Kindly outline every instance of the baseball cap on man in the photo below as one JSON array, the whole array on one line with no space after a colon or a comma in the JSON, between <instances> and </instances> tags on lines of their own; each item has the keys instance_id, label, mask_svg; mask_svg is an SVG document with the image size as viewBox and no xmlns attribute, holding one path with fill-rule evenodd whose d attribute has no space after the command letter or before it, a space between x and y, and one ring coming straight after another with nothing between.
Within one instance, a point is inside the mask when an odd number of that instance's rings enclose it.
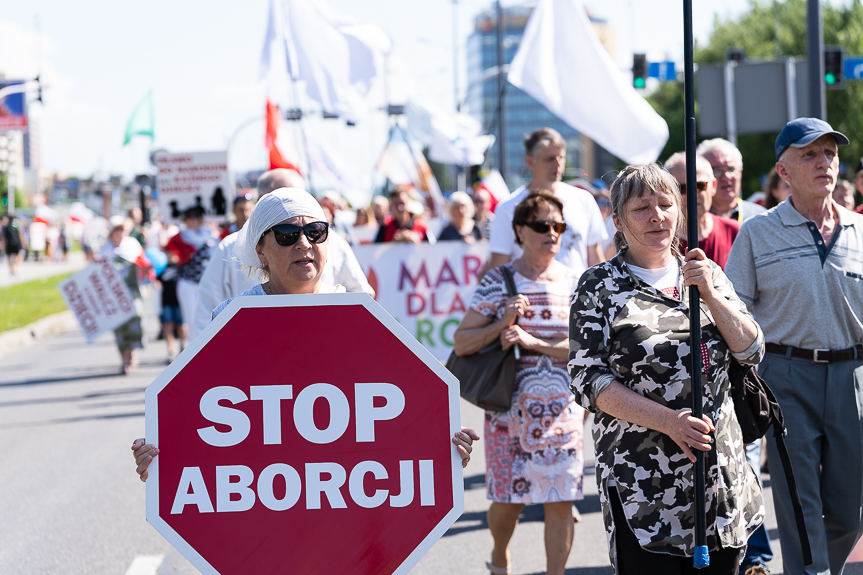
<instances>
[{"instance_id":1,"label":"baseball cap on man","mask_svg":"<svg viewBox=\"0 0 863 575\"><path fill-rule=\"evenodd\" d=\"M847 145L851 144L846 136L836 131L826 122L817 118L798 118L786 124L778 136L775 143L775 151L777 162L784 151L789 147L803 148L820 137L826 135L832 135L836 141L837 145Z\"/></svg>"}]
</instances>

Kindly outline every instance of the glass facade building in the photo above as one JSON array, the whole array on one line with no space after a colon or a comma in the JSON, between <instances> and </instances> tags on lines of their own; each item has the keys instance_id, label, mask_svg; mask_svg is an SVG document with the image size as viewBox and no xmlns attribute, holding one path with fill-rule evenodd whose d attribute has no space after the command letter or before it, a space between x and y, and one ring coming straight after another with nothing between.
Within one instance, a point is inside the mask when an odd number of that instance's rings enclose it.
<instances>
[{"instance_id":1,"label":"glass facade building","mask_svg":"<svg viewBox=\"0 0 863 575\"><path fill-rule=\"evenodd\" d=\"M499 169L499 146L504 145L505 167L502 173L511 190L530 181L531 175L524 161L523 138L537 128L549 127L558 131L567 142L566 180L576 177L595 168L595 159L604 151L552 113L535 99L511 84L506 84L503 101L505 142L500 141L497 115L498 89L497 76L494 69L497 65L497 15L492 8L475 17L474 30L467 43L468 94L465 101L468 113L481 121L486 133L494 133L498 139L488 154L492 167ZM509 65L518 50L532 7L528 6L512 6L504 8L503 60ZM589 180L597 176L591 174Z\"/></svg>"}]
</instances>

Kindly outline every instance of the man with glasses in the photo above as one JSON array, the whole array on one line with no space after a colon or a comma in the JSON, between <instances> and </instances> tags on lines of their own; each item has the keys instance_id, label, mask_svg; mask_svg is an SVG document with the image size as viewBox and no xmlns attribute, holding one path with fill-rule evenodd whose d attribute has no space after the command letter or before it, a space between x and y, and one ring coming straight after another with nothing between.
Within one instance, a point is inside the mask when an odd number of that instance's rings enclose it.
<instances>
[{"instance_id":1,"label":"man with glasses","mask_svg":"<svg viewBox=\"0 0 863 575\"><path fill-rule=\"evenodd\" d=\"M580 274L587 268L605 260L600 246L607 237L606 226L596 202L590 192L561 182L565 168L566 142L558 132L550 128L541 128L527 135L524 140L526 156L525 161L532 173L531 181L513 192L509 198L498 204L489 242L491 256L484 271L505 264L521 255L522 249L516 242L512 222L515 209L532 191L551 190L563 204L563 218L568 227L561 240L561 246L556 259Z\"/></svg>"},{"instance_id":2,"label":"man with glasses","mask_svg":"<svg viewBox=\"0 0 863 575\"><path fill-rule=\"evenodd\" d=\"M742 156L738 148L729 141L719 138L703 141L696 150L697 155L702 156L707 159L711 166L716 180L716 190L711 210L714 214L736 220L741 224L753 216L766 210L762 207L741 198L742 171L743 165Z\"/></svg>"},{"instance_id":3,"label":"man with glasses","mask_svg":"<svg viewBox=\"0 0 863 575\"><path fill-rule=\"evenodd\" d=\"M740 229L740 223L734 220L716 215L710 212L716 189L716 181L710 164L703 156L696 156L696 177L698 212L699 248L703 250L707 257L724 269L734 241ZM678 152L669 157L665 164L666 169L678 182L683 203L682 208L685 214L687 209L686 168L685 152ZM680 248L684 255L687 250L686 227L682 230Z\"/></svg>"},{"instance_id":4,"label":"man with glasses","mask_svg":"<svg viewBox=\"0 0 863 575\"><path fill-rule=\"evenodd\" d=\"M791 186L791 196L776 207L742 225L725 270L735 290L763 328L766 353L758 370L774 393L784 413L786 442L802 503L814 564L805 567L786 481L782 477L771 484L786 575L838 575L863 531L863 314L863 217L838 205L831 197L839 172L838 146L850 144L848 138L818 118L798 118L785 125L775 142L776 173ZM773 432L766 433L770 463L780 461Z\"/></svg>"}]
</instances>

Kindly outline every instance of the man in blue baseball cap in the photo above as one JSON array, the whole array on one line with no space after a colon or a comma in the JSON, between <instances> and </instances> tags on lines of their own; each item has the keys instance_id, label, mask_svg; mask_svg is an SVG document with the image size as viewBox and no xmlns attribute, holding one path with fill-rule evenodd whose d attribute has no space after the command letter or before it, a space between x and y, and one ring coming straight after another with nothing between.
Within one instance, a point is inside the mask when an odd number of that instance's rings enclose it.
<instances>
[{"instance_id":1,"label":"man in blue baseball cap","mask_svg":"<svg viewBox=\"0 0 863 575\"><path fill-rule=\"evenodd\" d=\"M788 446L804 510L814 564L804 566L789 493L783 479L772 483L785 574L838 574L863 532L863 305L863 217L837 204L832 197L839 170L838 146L850 144L848 138L821 119L801 118L787 123L775 141L776 172L792 188L788 201L744 223L731 251L725 271L739 295L758 320L764 332L767 353L758 370L774 392L784 412ZM768 454L773 463L780 461L772 433L767 434Z\"/></svg>"}]
</instances>

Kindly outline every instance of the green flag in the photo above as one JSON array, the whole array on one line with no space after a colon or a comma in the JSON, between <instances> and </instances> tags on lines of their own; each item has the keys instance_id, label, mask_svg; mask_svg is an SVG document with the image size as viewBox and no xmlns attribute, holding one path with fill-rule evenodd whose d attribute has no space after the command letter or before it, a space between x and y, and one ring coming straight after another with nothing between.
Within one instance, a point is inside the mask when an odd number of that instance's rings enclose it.
<instances>
[{"instance_id":1,"label":"green flag","mask_svg":"<svg viewBox=\"0 0 863 575\"><path fill-rule=\"evenodd\" d=\"M154 127L152 97L151 91L146 96L136 108L129 120L126 128L125 135L124 146L128 144L134 135L145 135L154 140Z\"/></svg>"}]
</instances>

